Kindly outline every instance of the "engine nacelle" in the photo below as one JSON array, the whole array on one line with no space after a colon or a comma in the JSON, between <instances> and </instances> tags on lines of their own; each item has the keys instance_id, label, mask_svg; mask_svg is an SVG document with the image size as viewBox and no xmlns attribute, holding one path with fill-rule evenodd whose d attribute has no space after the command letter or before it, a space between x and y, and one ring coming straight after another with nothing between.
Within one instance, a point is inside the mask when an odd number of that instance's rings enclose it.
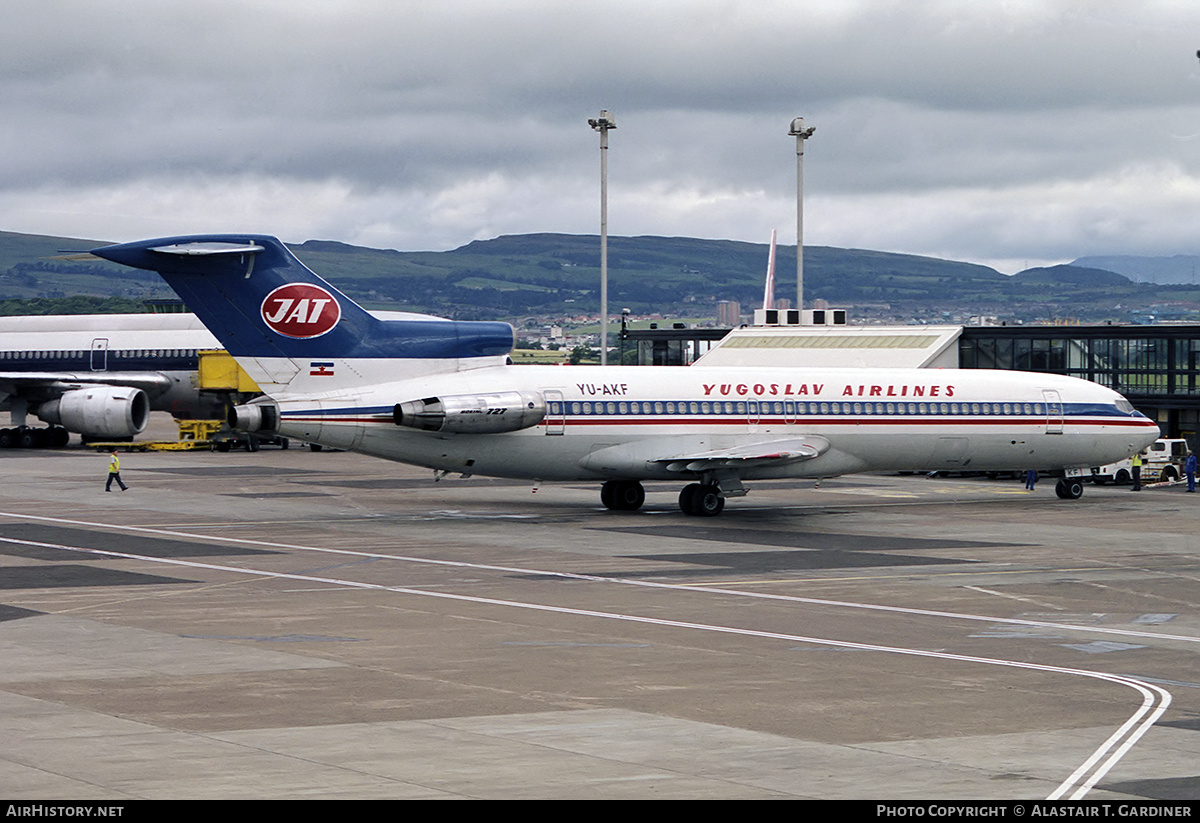
<instances>
[{"instance_id":1,"label":"engine nacelle","mask_svg":"<svg viewBox=\"0 0 1200 823\"><path fill-rule=\"evenodd\" d=\"M230 408L227 420L230 428L240 431L249 432L272 432L277 430L279 419L278 406L269 403L234 406Z\"/></svg>"},{"instance_id":2,"label":"engine nacelle","mask_svg":"<svg viewBox=\"0 0 1200 823\"><path fill-rule=\"evenodd\" d=\"M393 419L397 425L428 431L480 434L509 432L532 427L542 421L546 413L545 399L538 391L510 392L428 398L397 404L393 409Z\"/></svg>"},{"instance_id":3,"label":"engine nacelle","mask_svg":"<svg viewBox=\"0 0 1200 823\"><path fill-rule=\"evenodd\" d=\"M147 425L150 405L147 395L140 389L129 387L98 386L67 391L57 399L41 404L34 413L44 422L61 425L65 428L92 438L129 438L143 431Z\"/></svg>"}]
</instances>

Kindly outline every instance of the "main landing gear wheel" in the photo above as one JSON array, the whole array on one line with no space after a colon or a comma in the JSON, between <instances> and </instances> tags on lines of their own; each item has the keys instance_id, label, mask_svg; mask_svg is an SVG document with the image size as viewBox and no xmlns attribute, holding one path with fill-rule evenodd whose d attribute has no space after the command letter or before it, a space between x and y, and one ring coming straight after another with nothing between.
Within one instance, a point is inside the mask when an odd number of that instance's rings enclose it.
<instances>
[{"instance_id":1,"label":"main landing gear wheel","mask_svg":"<svg viewBox=\"0 0 1200 823\"><path fill-rule=\"evenodd\" d=\"M707 484L690 484L681 491L679 499L680 509L686 514L694 516L715 516L721 513L725 504L725 499L721 494L718 486Z\"/></svg>"},{"instance_id":2,"label":"main landing gear wheel","mask_svg":"<svg viewBox=\"0 0 1200 823\"><path fill-rule=\"evenodd\" d=\"M68 444L71 435L66 429L60 426L52 426L39 428L22 426L20 427L0 429L0 449L17 448L33 449L48 448L60 448Z\"/></svg>"},{"instance_id":3,"label":"main landing gear wheel","mask_svg":"<svg viewBox=\"0 0 1200 823\"><path fill-rule=\"evenodd\" d=\"M1063 478L1058 481L1055 489L1057 496L1061 499L1068 499L1072 500L1079 499L1083 493L1083 481L1079 478Z\"/></svg>"},{"instance_id":4,"label":"main landing gear wheel","mask_svg":"<svg viewBox=\"0 0 1200 823\"><path fill-rule=\"evenodd\" d=\"M643 505L645 498L645 492L640 482L632 480L611 480L604 483L601 490L601 501L607 509L619 511L635 511Z\"/></svg>"}]
</instances>

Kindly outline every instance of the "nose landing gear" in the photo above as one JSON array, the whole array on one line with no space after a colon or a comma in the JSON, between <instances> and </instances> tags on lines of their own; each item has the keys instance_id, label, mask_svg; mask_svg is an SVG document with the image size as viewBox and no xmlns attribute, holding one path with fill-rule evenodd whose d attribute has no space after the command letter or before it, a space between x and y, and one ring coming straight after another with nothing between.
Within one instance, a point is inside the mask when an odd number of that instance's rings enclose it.
<instances>
[{"instance_id":1,"label":"nose landing gear","mask_svg":"<svg viewBox=\"0 0 1200 823\"><path fill-rule=\"evenodd\" d=\"M1058 481L1055 488L1056 494L1060 499L1067 499L1072 500L1079 499L1083 493L1083 484L1082 479L1073 477L1065 477Z\"/></svg>"}]
</instances>

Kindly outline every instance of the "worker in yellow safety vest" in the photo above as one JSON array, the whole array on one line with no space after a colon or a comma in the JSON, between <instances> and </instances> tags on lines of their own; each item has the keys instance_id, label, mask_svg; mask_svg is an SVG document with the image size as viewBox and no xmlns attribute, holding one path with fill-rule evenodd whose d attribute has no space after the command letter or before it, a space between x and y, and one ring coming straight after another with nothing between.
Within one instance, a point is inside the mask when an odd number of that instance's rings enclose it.
<instances>
[{"instance_id":1,"label":"worker in yellow safety vest","mask_svg":"<svg viewBox=\"0 0 1200 823\"><path fill-rule=\"evenodd\" d=\"M108 473L108 478L106 484L105 491L110 493L112 484L115 479L122 492L129 488L124 484L120 477L120 463L117 451L111 451Z\"/></svg>"}]
</instances>

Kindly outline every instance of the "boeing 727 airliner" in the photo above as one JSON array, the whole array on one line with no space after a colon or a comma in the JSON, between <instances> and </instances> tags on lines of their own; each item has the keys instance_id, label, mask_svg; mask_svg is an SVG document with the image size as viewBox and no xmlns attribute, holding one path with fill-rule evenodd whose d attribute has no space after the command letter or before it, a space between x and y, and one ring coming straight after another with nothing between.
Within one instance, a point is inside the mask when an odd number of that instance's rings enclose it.
<instances>
[{"instance_id":1,"label":"boeing 727 airliner","mask_svg":"<svg viewBox=\"0 0 1200 823\"><path fill-rule=\"evenodd\" d=\"M208 235L165 238L103 247L92 252L107 260L159 272L268 396L232 410L231 423L246 430L273 430L290 437L425 467L437 471L550 481L602 481L601 500L611 510L637 510L644 502L643 480L683 481L678 505L689 515L716 516L729 498L748 493L743 481L783 478L821 478L857 472L908 470L1077 470L1121 460L1156 440L1159 428L1117 393L1089 382L1064 376L987 370L511 366L506 359L514 344L512 327L502 323L456 322L421 315L389 320L374 317L306 268L275 238L258 235ZM1082 480L1069 475L1057 487L1061 498L1081 495Z\"/></svg>"}]
</instances>

